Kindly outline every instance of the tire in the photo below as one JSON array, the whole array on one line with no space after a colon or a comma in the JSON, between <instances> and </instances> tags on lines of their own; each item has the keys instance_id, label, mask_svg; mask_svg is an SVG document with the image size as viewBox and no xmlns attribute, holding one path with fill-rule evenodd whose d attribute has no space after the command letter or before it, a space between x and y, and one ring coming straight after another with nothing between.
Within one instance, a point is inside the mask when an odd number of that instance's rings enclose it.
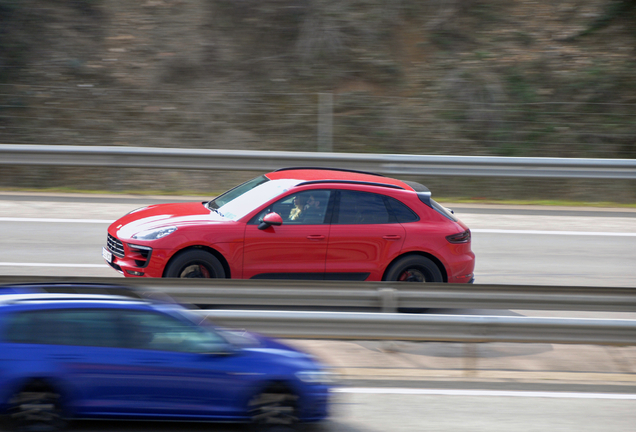
<instances>
[{"instance_id":1,"label":"tire","mask_svg":"<svg viewBox=\"0 0 636 432\"><path fill-rule=\"evenodd\" d=\"M265 390L254 397L249 403L249 413L253 431L259 431L276 432L293 431L298 424L297 409L296 402L298 397L282 387L280 388L270 388Z\"/></svg>"},{"instance_id":2,"label":"tire","mask_svg":"<svg viewBox=\"0 0 636 432\"><path fill-rule=\"evenodd\" d=\"M62 410L61 395L49 387L42 383L34 383L15 394L10 398L8 408L6 414L6 422L10 430L18 432L50 432L59 431L65 428L67 424L62 415Z\"/></svg>"},{"instance_id":3,"label":"tire","mask_svg":"<svg viewBox=\"0 0 636 432\"><path fill-rule=\"evenodd\" d=\"M417 255L411 255L400 258L392 264L386 273L384 280L389 281L420 282L443 282L443 277L441 271L433 261L425 257Z\"/></svg>"},{"instance_id":4,"label":"tire","mask_svg":"<svg viewBox=\"0 0 636 432\"><path fill-rule=\"evenodd\" d=\"M212 254L202 250L188 250L178 254L171 260L166 268L164 277L171 278L225 278L225 271L220 261Z\"/></svg>"}]
</instances>

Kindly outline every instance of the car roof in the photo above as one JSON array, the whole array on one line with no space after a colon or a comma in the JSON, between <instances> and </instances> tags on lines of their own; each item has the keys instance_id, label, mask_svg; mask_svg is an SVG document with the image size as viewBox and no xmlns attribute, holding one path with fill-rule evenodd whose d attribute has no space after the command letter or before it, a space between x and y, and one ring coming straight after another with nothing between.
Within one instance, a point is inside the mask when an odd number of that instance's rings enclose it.
<instances>
[{"instance_id":1,"label":"car roof","mask_svg":"<svg viewBox=\"0 0 636 432\"><path fill-rule=\"evenodd\" d=\"M296 168L287 168L279 170L266 174L266 177L271 180L290 179L295 179L310 182L319 181L323 182L332 180L336 183L340 182L347 183L355 182L360 183L384 185L396 186L403 189L411 191L415 190L411 183L377 174L353 170L330 168L314 168L298 167Z\"/></svg>"},{"instance_id":2,"label":"car roof","mask_svg":"<svg viewBox=\"0 0 636 432\"><path fill-rule=\"evenodd\" d=\"M142 290L120 285L95 283L73 282L62 283L58 282L40 283L21 283L4 285L0 286L0 306L12 304L30 302L44 303L79 302L90 302L104 304L112 303L120 304L125 303L132 304L175 303L173 299L161 293L146 289Z\"/></svg>"},{"instance_id":3,"label":"car roof","mask_svg":"<svg viewBox=\"0 0 636 432\"><path fill-rule=\"evenodd\" d=\"M20 304L43 304L56 305L72 303L77 304L77 303L104 304L112 305L125 303L126 304L148 304L147 301L124 296L101 294L87 294L65 293L11 293L0 296L0 307L4 306Z\"/></svg>"}]
</instances>

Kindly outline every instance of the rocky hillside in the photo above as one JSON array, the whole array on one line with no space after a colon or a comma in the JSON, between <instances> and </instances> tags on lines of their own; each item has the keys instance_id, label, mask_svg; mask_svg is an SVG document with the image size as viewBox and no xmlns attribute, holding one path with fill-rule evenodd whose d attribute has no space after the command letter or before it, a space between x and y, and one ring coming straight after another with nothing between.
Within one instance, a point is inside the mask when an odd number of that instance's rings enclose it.
<instances>
[{"instance_id":1,"label":"rocky hillside","mask_svg":"<svg viewBox=\"0 0 636 432\"><path fill-rule=\"evenodd\" d=\"M333 150L350 152L636 158L636 0L425 0L0 0L0 142L301 150L316 151L318 93L333 94Z\"/></svg>"}]
</instances>

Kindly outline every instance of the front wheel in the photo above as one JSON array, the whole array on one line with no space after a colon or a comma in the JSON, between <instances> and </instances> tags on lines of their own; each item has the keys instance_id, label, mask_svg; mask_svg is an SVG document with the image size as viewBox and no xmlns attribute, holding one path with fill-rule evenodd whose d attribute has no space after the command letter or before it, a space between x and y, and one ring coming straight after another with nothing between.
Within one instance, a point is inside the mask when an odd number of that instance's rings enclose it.
<instances>
[{"instance_id":1,"label":"front wheel","mask_svg":"<svg viewBox=\"0 0 636 432\"><path fill-rule=\"evenodd\" d=\"M165 277L170 278L225 278L225 271L222 264L215 256L208 252L201 250L189 250L180 253L172 259L166 268Z\"/></svg>"},{"instance_id":2,"label":"front wheel","mask_svg":"<svg viewBox=\"0 0 636 432\"><path fill-rule=\"evenodd\" d=\"M389 281L420 282L443 282L443 277L441 271L433 261L425 257L417 255L411 255L400 258L392 264L385 275L384 280Z\"/></svg>"},{"instance_id":3,"label":"front wheel","mask_svg":"<svg viewBox=\"0 0 636 432\"><path fill-rule=\"evenodd\" d=\"M298 422L296 403L297 397L286 390L282 388L269 388L256 396L249 402L249 412L254 430L259 431L275 432L290 431L294 429Z\"/></svg>"}]
</instances>

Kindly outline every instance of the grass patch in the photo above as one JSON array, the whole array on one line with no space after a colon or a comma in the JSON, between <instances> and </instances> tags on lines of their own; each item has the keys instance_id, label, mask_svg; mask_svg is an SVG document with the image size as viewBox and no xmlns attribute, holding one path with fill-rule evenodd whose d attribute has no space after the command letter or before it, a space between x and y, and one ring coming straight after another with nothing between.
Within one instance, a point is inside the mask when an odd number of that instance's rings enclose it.
<instances>
[{"instance_id":1,"label":"grass patch","mask_svg":"<svg viewBox=\"0 0 636 432\"><path fill-rule=\"evenodd\" d=\"M208 193L203 193L199 191L180 190L176 191L152 190L125 190L116 192L105 190L94 190L76 189L68 187L34 188L24 188L2 187L0 192L8 192L17 193L21 192L30 193L55 193L100 195L117 196L126 195L141 196L182 196L205 197L211 198L220 195L223 191L216 191ZM620 203L608 201L591 202L579 201L557 200L512 200L488 198L446 197L435 196L435 200L442 203L483 204L515 205L555 206L570 207L589 207L604 208L608 207L619 208L632 208L636 209L636 203Z\"/></svg>"}]
</instances>

